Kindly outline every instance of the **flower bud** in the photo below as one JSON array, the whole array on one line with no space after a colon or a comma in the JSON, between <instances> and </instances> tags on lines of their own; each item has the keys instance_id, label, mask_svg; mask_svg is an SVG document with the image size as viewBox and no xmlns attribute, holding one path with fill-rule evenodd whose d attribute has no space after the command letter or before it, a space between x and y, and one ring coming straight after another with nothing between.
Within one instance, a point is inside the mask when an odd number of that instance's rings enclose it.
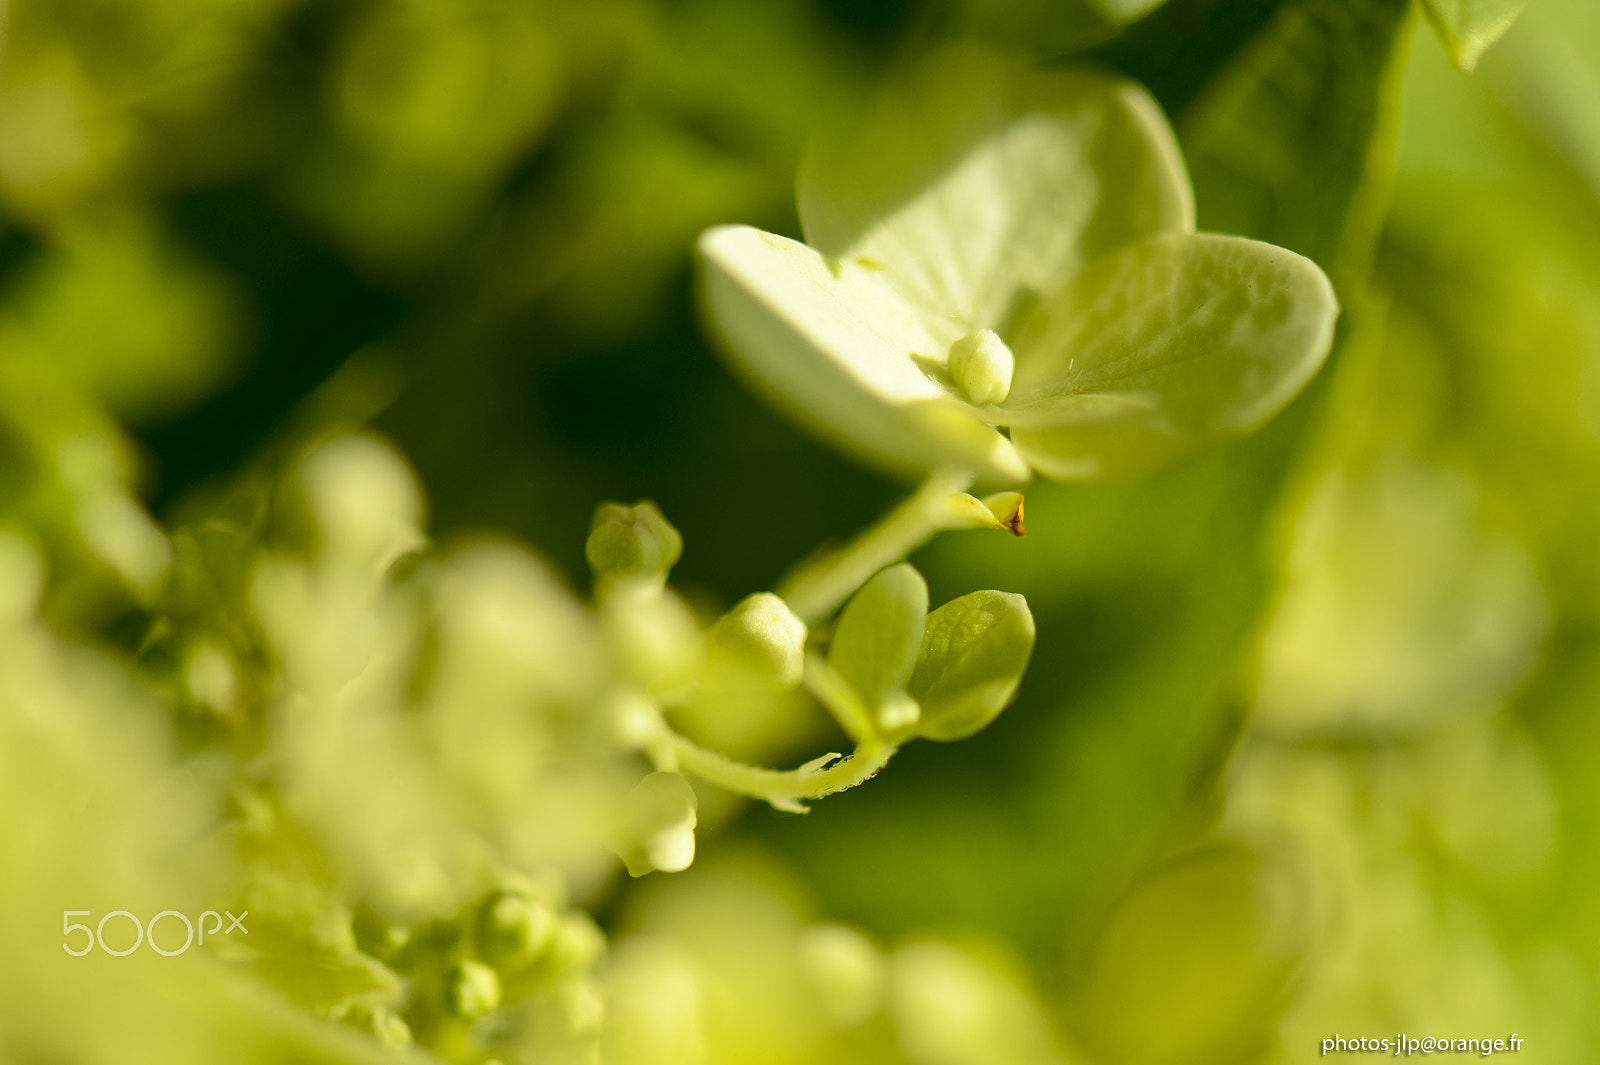
<instances>
[{"instance_id":1,"label":"flower bud","mask_svg":"<svg viewBox=\"0 0 1600 1065\"><path fill-rule=\"evenodd\" d=\"M606 950L607 941L603 932L587 914L579 909L562 914L559 918L545 957L550 972L561 974L576 974L588 970Z\"/></svg>"},{"instance_id":2,"label":"flower bud","mask_svg":"<svg viewBox=\"0 0 1600 1065\"><path fill-rule=\"evenodd\" d=\"M982 504L991 512L999 526L1010 532L1018 538L1026 535L1024 516L1024 497L1022 493L1014 491L1005 491L984 497Z\"/></svg>"},{"instance_id":3,"label":"flower bud","mask_svg":"<svg viewBox=\"0 0 1600 1065\"><path fill-rule=\"evenodd\" d=\"M550 945L556 933L557 917L548 906L522 891L495 891L486 899L478 913L476 932L478 952L485 960L499 968L528 963L542 954Z\"/></svg>"},{"instance_id":4,"label":"flower bud","mask_svg":"<svg viewBox=\"0 0 1600 1065\"><path fill-rule=\"evenodd\" d=\"M1006 531L1017 537L1025 536L1024 517L1024 495L1015 491L1005 491L979 499L967 493L954 493L944 499L945 513L942 526L948 529L987 528Z\"/></svg>"},{"instance_id":5,"label":"flower bud","mask_svg":"<svg viewBox=\"0 0 1600 1065\"><path fill-rule=\"evenodd\" d=\"M647 775L630 794L628 800L633 842L624 855L630 875L637 877L653 871L678 872L691 866L695 854L696 798L689 783L677 773L658 772Z\"/></svg>"},{"instance_id":6,"label":"flower bud","mask_svg":"<svg viewBox=\"0 0 1600 1065\"><path fill-rule=\"evenodd\" d=\"M585 552L601 590L618 581L635 579L660 584L681 555L683 538L650 500L632 506L610 503L602 504L595 513Z\"/></svg>"},{"instance_id":7,"label":"flower bud","mask_svg":"<svg viewBox=\"0 0 1600 1065\"><path fill-rule=\"evenodd\" d=\"M493 969L479 962L465 959L452 968L446 978L445 991L446 1003L451 1013L466 1020L476 1019L498 1008L501 1002L501 987L498 975Z\"/></svg>"},{"instance_id":8,"label":"flower bud","mask_svg":"<svg viewBox=\"0 0 1600 1065\"><path fill-rule=\"evenodd\" d=\"M712 629L709 650L710 668L726 672L731 679L751 682L780 691L792 689L801 682L807 627L779 596L763 592L748 596L720 619Z\"/></svg>"},{"instance_id":9,"label":"flower bud","mask_svg":"<svg viewBox=\"0 0 1600 1065\"><path fill-rule=\"evenodd\" d=\"M988 404L1002 402L1009 393L1014 367L1014 356L1006 344L993 330L985 329L960 338L951 345L948 355L947 371L951 379L973 404Z\"/></svg>"},{"instance_id":10,"label":"flower bud","mask_svg":"<svg viewBox=\"0 0 1600 1065\"><path fill-rule=\"evenodd\" d=\"M354 435L334 439L314 449L301 460L298 475L319 534L323 550L352 566L368 567L379 573L402 554L419 549L425 542L421 531L424 502L415 474L389 444L372 436Z\"/></svg>"}]
</instances>

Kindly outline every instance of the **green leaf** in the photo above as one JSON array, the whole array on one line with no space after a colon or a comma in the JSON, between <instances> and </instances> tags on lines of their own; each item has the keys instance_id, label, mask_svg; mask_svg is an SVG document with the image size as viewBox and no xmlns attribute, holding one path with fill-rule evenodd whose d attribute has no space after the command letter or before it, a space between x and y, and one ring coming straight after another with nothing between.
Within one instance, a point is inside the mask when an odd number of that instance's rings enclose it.
<instances>
[{"instance_id":1,"label":"green leaf","mask_svg":"<svg viewBox=\"0 0 1600 1065\"><path fill-rule=\"evenodd\" d=\"M707 231L699 241L706 315L734 367L775 405L785 409L819 435L900 471L912 472L943 464L972 469L987 479L1008 482L1025 480L1029 473L1006 439L981 421L913 361L914 356L942 362L950 341L936 341L917 312L885 282L880 271L850 260L833 264L804 244L746 226L723 226Z\"/></svg>"},{"instance_id":2,"label":"green leaf","mask_svg":"<svg viewBox=\"0 0 1600 1065\"><path fill-rule=\"evenodd\" d=\"M903 563L881 570L851 600L843 610L828 656L832 665L875 711L894 704L894 696L904 694L916 663L928 614L928 591L924 579L911 565Z\"/></svg>"},{"instance_id":3,"label":"green leaf","mask_svg":"<svg viewBox=\"0 0 1600 1065\"><path fill-rule=\"evenodd\" d=\"M1507 31L1523 10L1526 0L1423 0L1423 9L1453 62L1463 71L1471 71L1487 49Z\"/></svg>"},{"instance_id":4,"label":"green leaf","mask_svg":"<svg viewBox=\"0 0 1600 1065\"><path fill-rule=\"evenodd\" d=\"M1261 239L1308 256L1328 270L1343 293L1362 289L1385 211L1388 177L1392 170L1401 82L1412 10L1409 0L1284 0L1260 30L1175 119L1194 180L1202 228Z\"/></svg>"},{"instance_id":5,"label":"green leaf","mask_svg":"<svg viewBox=\"0 0 1600 1065\"><path fill-rule=\"evenodd\" d=\"M1144 86L1177 125L1195 98L1222 71L1228 69L1281 5L1281 0L1170 0L1086 55L1087 60L1111 68Z\"/></svg>"},{"instance_id":6,"label":"green leaf","mask_svg":"<svg viewBox=\"0 0 1600 1065\"><path fill-rule=\"evenodd\" d=\"M954 0L950 5L953 36L969 36L1040 54L1062 55L1082 51L1085 47L1108 39L1129 23L1145 16L1166 0L1012 0L998 4L990 0Z\"/></svg>"},{"instance_id":7,"label":"green leaf","mask_svg":"<svg viewBox=\"0 0 1600 1065\"><path fill-rule=\"evenodd\" d=\"M1012 63L978 49L950 49L908 68L850 133L818 144L801 167L798 204L807 242L827 257L874 265L921 312L941 354L958 337L987 327L1003 334L1033 300L1070 279L1084 261L1112 248L1159 233L1193 230L1193 204L1180 153L1164 117L1142 88L1094 71L1045 69Z\"/></svg>"},{"instance_id":8,"label":"green leaf","mask_svg":"<svg viewBox=\"0 0 1600 1065\"><path fill-rule=\"evenodd\" d=\"M970 593L943 605L929 617L908 691L921 704L921 716L913 731L925 738L942 741L962 739L986 727L1012 699L1031 655L1035 638L1035 623L1023 595L987 590Z\"/></svg>"},{"instance_id":9,"label":"green leaf","mask_svg":"<svg viewBox=\"0 0 1600 1065\"><path fill-rule=\"evenodd\" d=\"M1292 252L1240 238L1201 234L1167 236L1145 241L1089 265L1075 282L1039 306L1023 325L1016 342L1017 371L1011 397L996 413L1031 466L1057 479L1092 479L1150 471L1257 426L1281 409L1320 367L1331 344L1338 304L1328 280L1312 262Z\"/></svg>"}]
</instances>

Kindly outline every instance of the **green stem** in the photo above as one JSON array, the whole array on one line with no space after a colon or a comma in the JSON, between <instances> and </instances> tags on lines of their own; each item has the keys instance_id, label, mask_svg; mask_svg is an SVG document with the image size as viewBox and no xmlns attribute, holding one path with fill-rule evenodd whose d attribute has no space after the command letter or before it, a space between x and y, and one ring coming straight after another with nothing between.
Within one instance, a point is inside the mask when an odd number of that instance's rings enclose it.
<instances>
[{"instance_id":1,"label":"green stem","mask_svg":"<svg viewBox=\"0 0 1600 1065\"><path fill-rule=\"evenodd\" d=\"M832 614L842 603L878 571L901 560L939 531L969 524L955 519L949 497L967 490L975 478L965 471L939 470L931 474L913 495L847 544L804 566L783 581L777 592L797 615L809 625Z\"/></svg>"},{"instance_id":2,"label":"green stem","mask_svg":"<svg viewBox=\"0 0 1600 1065\"><path fill-rule=\"evenodd\" d=\"M752 766L734 761L721 754L698 746L676 733L671 733L671 747L681 768L729 791L766 801L780 809L796 812L806 811L801 800L816 799L860 784L874 776L892 757L898 748L878 741L862 744L850 757L826 756L798 769L782 771Z\"/></svg>"}]
</instances>

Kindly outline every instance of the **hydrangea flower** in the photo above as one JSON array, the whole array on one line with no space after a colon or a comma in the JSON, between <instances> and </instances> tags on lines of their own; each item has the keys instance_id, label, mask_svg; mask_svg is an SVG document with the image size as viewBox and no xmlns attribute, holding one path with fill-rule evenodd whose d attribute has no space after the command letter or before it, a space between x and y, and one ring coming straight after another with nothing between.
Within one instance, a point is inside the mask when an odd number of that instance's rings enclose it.
<instances>
[{"instance_id":1,"label":"hydrangea flower","mask_svg":"<svg viewBox=\"0 0 1600 1065\"><path fill-rule=\"evenodd\" d=\"M900 473L959 468L988 483L1022 483L1034 470L1057 480L1088 480L1153 471L1264 422L1282 408L1320 367L1330 346L1339 307L1323 271L1302 256L1261 242L1195 231L1192 190L1173 134L1154 101L1138 86L1096 71L1025 68L980 51L944 52L913 67L867 112L853 134L816 146L802 165L797 193L806 244L744 225L719 226L702 234L703 298L710 325L732 363L754 386L824 437L878 466Z\"/></svg>"}]
</instances>

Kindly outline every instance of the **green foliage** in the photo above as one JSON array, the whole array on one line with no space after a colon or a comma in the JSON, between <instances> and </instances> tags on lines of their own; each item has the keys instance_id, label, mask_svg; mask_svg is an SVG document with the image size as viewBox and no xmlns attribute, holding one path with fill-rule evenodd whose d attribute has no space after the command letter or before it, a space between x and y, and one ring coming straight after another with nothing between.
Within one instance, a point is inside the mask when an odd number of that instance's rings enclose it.
<instances>
[{"instance_id":1,"label":"green foliage","mask_svg":"<svg viewBox=\"0 0 1600 1065\"><path fill-rule=\"evenodd\" d=\"M1453 62L1464 71L1472 71L1486 50L1506 32L1521 13L1527 0L1424 0L1423 7Z\"/></svg>"},{"instance_id":2,"label":"green foliage","mask_svg":"<svg viewBox=\"0 0 1600 1065\"><path fill-rule=\"evenodd\" d=\"M1206 81L1204 90L1183 110L1178 127L1196 184L1203 226L1277 243L1312 258L1327 270L1339 286L1361 291L1383 215L1390 172L1399 83L1412 17L1409 0L1290 0L1276 6L1270 19L1239 50L1227 67Z\"/></svg>"},{"instance_id":3,"label":"green foliage","mask_svg":"<svg viewBox=\"0 0 1600 1065\"><path fill-rule=\"evenodd\" d=\"M1007 412L1014 443L1035 468L1061 480L1148 473L1257 426L1285 405L1317 371L1330 344L1337 303L1327 279L1306 259L1258 242L1206 234L1145 240L1098 260L1074 281L1037 305L1016 338L1021 367Z\"/></svg>"},{"instance_id":4,"label":"green foliage","mask_svg":"<svg viewBox=\"0 0 1600 1065\"><path fill-rule=\"evenodd\" d=\"M1539 1061L1584 1062L1599 1035L1598 648L1600 223L1593 3L1420 3L1444 50L1402 0L1033 0L842 4L827 0L499 0L292 4L269 0L15 0L0 12L0 860L0 1057L47 1061L790 1065L1288 1065L1332 1034L1523 1035ZM842 453L923 481L908 497L818 448L726 378L710 340L753 389ZM165 956L190 919L206 940ZM210 929L224 910L249 932Z\"/></svg>"},{"instance_id":5,"label":"green foliage","mask_svg":"<svg viewBox=\"0 0 1600 1065\"><path fill-rule=\"evenodd\" d=\"M1035 634L1034 621L1021 595L982 590L950 601L929 615L907 691L918 703L922 712L914 728L919 736L944 741L967 738L989 724L1013 698L1032 651Z\"/></svg>"},{"instance_id":6,"label":"green foliage","mask_svg":"<svg viewBox=\"0 0 1600 1065\"><path fill-rule=\"evenodd\" d=\"M830 663L861 697L881 728L897 729L916 720L917 708L905 702L906 689L915 665L928 613L928 591L924 579L910 565L902 564L880 571L852 598L842 613L829 650Z\"/></svg>"}]
</instances>

